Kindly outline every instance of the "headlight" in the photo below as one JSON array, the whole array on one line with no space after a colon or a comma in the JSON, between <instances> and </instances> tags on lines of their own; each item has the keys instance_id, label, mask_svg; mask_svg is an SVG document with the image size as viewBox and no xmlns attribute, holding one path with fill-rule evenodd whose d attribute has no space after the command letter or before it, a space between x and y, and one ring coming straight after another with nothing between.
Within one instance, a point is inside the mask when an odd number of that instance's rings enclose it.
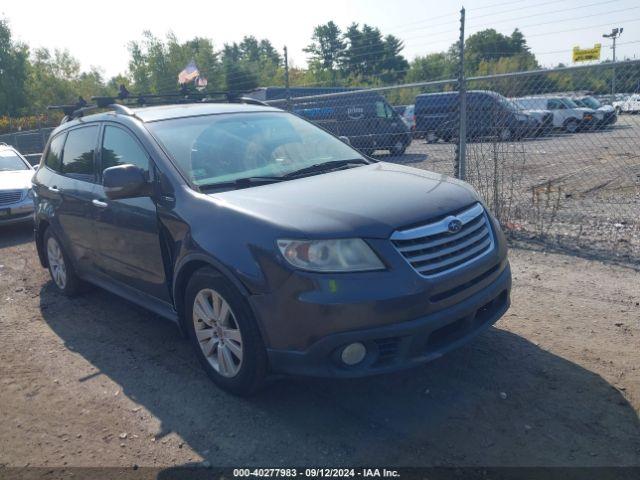
<instances>
[{"instance_id":1,"label":"headlight","mask_svg":"<svg viewBox=\"0 0 640 480\"><path fill-rule=\"evenodd\" d=\"M305 270L323 272L345 272L379 270L385 267L377 256L363 240L355 238L354 239L318 240L287 240L283 239L277 241L278 247L286 260L295 267Z\"/></svg>"}]
</instances>

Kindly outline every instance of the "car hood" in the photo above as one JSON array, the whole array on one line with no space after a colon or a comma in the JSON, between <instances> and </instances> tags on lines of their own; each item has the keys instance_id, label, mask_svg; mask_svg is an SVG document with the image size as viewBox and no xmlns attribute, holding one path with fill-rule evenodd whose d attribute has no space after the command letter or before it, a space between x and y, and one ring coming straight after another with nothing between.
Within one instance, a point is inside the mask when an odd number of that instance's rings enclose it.
<instances>
[{"instance_id":1,"label":"car hood","mask_svg":"<svg viewBox=\"0 0 640 480\"><path fill-rule=\"evenodd\" d=\"M446 176L414 168L383 162L378 162L370 165L266 185L214 194L210 195L217 203L278 227L299 236L319 238L344 237L388 238L395 229L427 223L432 219L463 208L479 201L476 192L465 183Z\"/></svg>"},{"instance_id":2,"label":"car hood","mask_svg":"<svg viewBox=\"0 0 640 480\"><path fill-rule=\"evenodd\" d=\"M32 187L31 180L35 172L32 170L22 170L18 171L4 171L0 172L0 190L11 190L28 189Z\"/></svg>"}]
</instances>

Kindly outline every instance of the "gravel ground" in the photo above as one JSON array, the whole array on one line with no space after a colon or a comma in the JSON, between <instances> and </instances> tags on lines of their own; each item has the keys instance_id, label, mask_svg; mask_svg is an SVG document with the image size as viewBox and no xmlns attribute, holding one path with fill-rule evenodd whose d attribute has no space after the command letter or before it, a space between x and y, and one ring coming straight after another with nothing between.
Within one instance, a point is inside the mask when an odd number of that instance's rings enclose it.
<instances>
[{"instance_id":1,"label":"gravel ground","mask_svg":"<svg viewBox=\"0 0 640 480\"><path fill-rule=\"evenodd\" d=\"M324 466L352 464L398 466L451 465L640 466L640 296L637 270L523 248L510 251L514 274L513 306L506 316L474 342L430 364L399 374L347 381L303 379L278 379L253 399L237 399L218 390L204 375L189 347L174 326L98 288L72 301L55 294L46 272L38 264L29 227L11 227L0 232L0 466L173 466L207 461L216 466L314 465Z\"/></svg>"}]
</instances>

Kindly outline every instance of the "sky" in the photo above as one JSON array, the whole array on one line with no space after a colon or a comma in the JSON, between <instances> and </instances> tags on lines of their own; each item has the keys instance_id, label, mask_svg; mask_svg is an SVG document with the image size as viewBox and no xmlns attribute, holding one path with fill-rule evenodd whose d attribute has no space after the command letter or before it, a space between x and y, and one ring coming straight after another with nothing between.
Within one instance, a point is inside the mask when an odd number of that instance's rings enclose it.
<instances>
[{"instance_id":1,"label":"sky","mask_svg":"<svg viewBox=\"0 0 640 480\"><path fill-rule=\"evenodd\" d=\"M27 1L5 0L0 7L0 16L8 19L15 38L33 47L67 49L81 62L82 68L97 67L108 77L126 72L128 59L127 43L140 38L146 29L161 37L171 31L182 41L198 36L212 39L216 48L222 48L223 44L241 40L244 35L268 38L278 50L287 45L293 66L306 66L306 56L302 49L309 44L314 26L332 20L344 30L352 22L376 26L385 34L394 34L405 42L404 56L410 60L416 56L445 50L458 39L460 2L445 0L325 0L312 2L301 0L246 0L239 2L210 0L206 2L193 0L186 3L111 0L107 2L33 0ZM466 0L466 36L487 27L509 35L517 26L523 33L542 66L548 67L560 63L571 64L571 49L577 45L586 48L600 42L603 46L603 59L611 58L610 41L601 37L615 27L624 27L624 32L618 41L617 58L640 58L640 0Z\"/></svg>"}]
</instances>

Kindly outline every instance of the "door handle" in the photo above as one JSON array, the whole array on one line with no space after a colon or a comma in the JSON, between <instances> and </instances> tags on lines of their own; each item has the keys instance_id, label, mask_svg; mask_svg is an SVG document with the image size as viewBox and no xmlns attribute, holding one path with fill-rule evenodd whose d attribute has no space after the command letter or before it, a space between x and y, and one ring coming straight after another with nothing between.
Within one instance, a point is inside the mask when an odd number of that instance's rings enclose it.
<instances>
[{"instance_id":1,"label":"door handle","mask_svg":"<svg viewBox=\"0 0 640 480\"><path fill-rule=\"evenodd\" d=\"M109 203L101 201L97 199L93 199L92 202L93 205L99 208L107 208Z\"/></svg>"},{"instance_id":2,"label":"door handle","mask_svg":"<svg viewBox=\"0 0 640 480\"><path fill-rule=\"evenodd\" d=\"M49 186L51 187L47 187L49 191L54 192L59 192L59 188L58 190L57 186Z\"/></svg>"}]
</instances>

